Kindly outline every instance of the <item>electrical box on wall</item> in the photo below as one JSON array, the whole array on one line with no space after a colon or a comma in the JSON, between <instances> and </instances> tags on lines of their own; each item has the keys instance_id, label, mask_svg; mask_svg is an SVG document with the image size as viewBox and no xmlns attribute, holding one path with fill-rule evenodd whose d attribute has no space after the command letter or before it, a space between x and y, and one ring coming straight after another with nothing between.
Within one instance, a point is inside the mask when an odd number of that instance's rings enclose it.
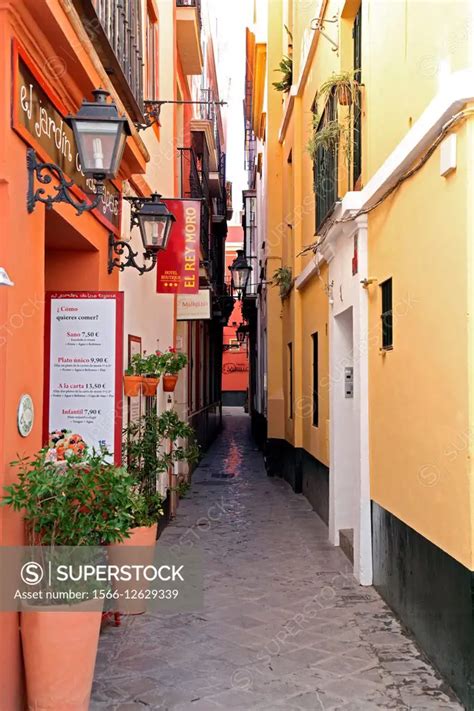
<instances>
[{"instance_id":1,"label":"electrical box on wall","mask_svg":"<svg viewBox=\"0 0 474 711\"><path fill-rule=\"evenodd\" d=\"M346 367L345 370L344 384L345 392L345 398L354 398L354 376L353 371L354 371L353 367Z\"/></svg>"},{"instance_id":2,"label":"electrical box on wall","mask_svg":"<svg viewBox=\"0 0 474 711\"><path fill-rule=\"evenodd\" d=\"M455 170L457 166L456 143L457 138L455 133L448 135L441 144L440 149L440 175L445 177Z\"/></svg>"}]
</instances>

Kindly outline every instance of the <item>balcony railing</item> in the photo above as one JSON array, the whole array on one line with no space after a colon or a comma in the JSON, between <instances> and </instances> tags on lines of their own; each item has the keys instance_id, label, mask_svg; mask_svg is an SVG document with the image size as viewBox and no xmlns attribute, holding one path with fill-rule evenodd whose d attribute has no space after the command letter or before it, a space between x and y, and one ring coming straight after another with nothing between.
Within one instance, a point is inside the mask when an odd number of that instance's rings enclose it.
<instances>
[{"instance_id":1,"label":"balcony railing","mask_svg":"<svg viewBox=\"0 0 474 711\"><path fill-rule=\"evenodd\" d=\"M139 121L143 116L143 56L142 52L143 38L143 20L141 10L141 0L72 0L83 18L84 26L99 55L103 65L132 116Z\"/></svg>"}]
</instances>

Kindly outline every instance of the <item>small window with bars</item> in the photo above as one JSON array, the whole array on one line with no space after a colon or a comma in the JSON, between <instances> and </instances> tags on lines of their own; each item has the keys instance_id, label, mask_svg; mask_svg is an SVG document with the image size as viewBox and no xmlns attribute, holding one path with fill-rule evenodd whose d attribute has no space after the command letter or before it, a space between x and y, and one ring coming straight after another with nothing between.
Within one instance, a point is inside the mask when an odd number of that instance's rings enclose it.
<instances>
[{"instance_id":1,"label":"small window with bars","mask_svg":"<svg viewBox=\"0 0 474 711\"><path fill-rule=\"evenodd\" d=\"M317 332L312 335L313 355L313 386L312 409L312 425L319 428L319 389L318 385L319 377L319 357L318 334Z\"/></svg>"},{"instance_id":2,"label":"small window with bars","mask_svg":"<svg viewBox=\"0 0 474 711\"><path fill-rule=\"evenodd\" d=\"M381 315L382 329L382 349L393 349L393 327L392 278L389 278L380 285L382 300L382 311Z\"/></svg>"}]
</instances>

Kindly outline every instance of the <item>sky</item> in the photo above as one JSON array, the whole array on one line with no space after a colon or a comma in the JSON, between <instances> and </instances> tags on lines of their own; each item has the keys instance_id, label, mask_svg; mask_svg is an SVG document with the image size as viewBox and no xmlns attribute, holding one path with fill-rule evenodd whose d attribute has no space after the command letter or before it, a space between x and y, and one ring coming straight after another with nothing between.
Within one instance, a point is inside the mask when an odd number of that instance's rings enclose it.
<instances>
[{"instance_id":1,"label":"sky","mask_svg":"<svg viewBox=\"0 0 474 711\"><path fill-rule=\"evenodd\" d=\"M242 205L242 190L247 189L247 174L244 170L244 135L243 104L245 84L245 28L251 24L253 0L203 0L203 6L207 6L210 27L213 40L218 75L220 96L224 101L228 101L228 106L224 108L223 114L227 127L227 179L233 182L233 203L234 213L230 225L240 225L240 212Z\"/></svg>"}]
</instances>

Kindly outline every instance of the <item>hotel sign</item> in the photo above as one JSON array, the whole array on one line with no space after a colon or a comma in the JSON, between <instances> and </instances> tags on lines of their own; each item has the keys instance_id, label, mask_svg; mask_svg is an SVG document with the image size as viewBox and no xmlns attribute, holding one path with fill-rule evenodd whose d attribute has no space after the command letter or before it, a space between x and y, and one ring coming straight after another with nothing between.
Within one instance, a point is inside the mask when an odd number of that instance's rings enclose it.
<instances>
[{"instance_id":1,"label":"hotel sign","mask_svg":"<svg viewBox=\"0 0 474 711\"><path fill-rule=\"evenodd\" d=\"M19 45L15 43L13 57L14 64L13 79L13 98L12 127L28 145L32 146L44 162L56 163L68 178L74 182L72 191L80 201L95 193L94 181L83 174L81 168L72 130L66 123L64 118L68 111L59 98L37 71ZM117 235L120 227L120 203L121 193L113 183L108 179L105 183L105 193L93 214Z\"/></svg>"},{"instance_id":2,"label":"hotel sign","mask_svg":"<svg viewBox=\"0 0 474 711\"><path fill-rule=\"evenodd\" d=\"M201 218L201 201L188 199L164 199L163 201L176 220L173 224L166 250L158 254L157 280L157 293L197 295L199 289L199 261Z\"/></svg>"},{"instance_id":3,"label":"hotel sign","mask_svg":"<svg viewBox=\"0 0 474 711\"><path fill-rule=\"evenodd\" d=\"M211 320L211 293L209 289L200 289L197 295L180 295L177 299L177 313L176 315L177 321L204 320Z\"/></svg>"}]
</instances>

